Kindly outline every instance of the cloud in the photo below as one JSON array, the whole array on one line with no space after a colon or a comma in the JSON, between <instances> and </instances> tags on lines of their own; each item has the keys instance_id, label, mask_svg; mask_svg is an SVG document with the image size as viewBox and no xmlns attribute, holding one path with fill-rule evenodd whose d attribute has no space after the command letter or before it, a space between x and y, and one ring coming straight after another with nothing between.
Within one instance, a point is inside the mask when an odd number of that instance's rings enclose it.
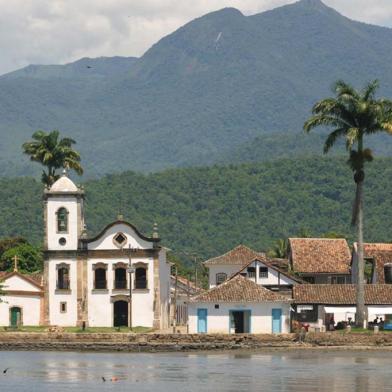
<instances>
[{"instance_id":1,"label":"cloud","mask_svg":"<svg viewBox=\"0 0 392 392\"><path fill-rule=\"evenodd\" d=\"M208 12L230 6L240 9L244 14L252 14L293 2L293 0L121 0L0 0L0 46L1 50L0 65L0 74L31 64L50 64L70 62L82 57L91 57L121 55L126 56L139 56L163 36L170 33L189 21ZM390 25L392 20L392 5L390 0L325 0L325 3L335 8L346 16L371 23Z\"/></svg>"}]
</instances>

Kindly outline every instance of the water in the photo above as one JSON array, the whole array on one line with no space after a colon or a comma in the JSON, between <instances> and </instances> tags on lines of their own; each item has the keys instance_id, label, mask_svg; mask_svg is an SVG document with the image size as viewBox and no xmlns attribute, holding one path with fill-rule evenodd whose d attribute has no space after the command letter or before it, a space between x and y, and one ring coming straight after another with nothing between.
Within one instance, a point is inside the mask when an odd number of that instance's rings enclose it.
<instances>
[{"instance_id":1,"label":"water","mask_svg":"<svg viewBox=\"0 0 392 392\"><path fill-rule=\"evenodd\" d=\"M120 353L16 352L0 352L0 363L4 368L11 367L5 376L0 373L0 391L12 392L27 391L52 391L59 392L84 391L157 391L161 392L226 391L296 391L300 392L313 391L348 391L392 391L392 379L389 372L392 367L392 352L376 351L305 351L301 351L248 353L244 352L218 353L125 354ZM108 378L114 377L119 380L103 382L101 376Z\"/></svg>"}]
</instances>

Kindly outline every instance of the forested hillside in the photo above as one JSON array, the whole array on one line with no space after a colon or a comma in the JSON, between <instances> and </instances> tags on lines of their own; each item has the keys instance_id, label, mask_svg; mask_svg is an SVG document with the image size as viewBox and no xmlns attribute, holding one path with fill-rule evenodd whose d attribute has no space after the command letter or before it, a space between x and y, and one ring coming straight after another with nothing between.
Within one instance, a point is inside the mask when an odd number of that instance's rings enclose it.
<instances>
[{"instance_id":1,"label":"forested hillside","mask_svg":"<svg viewBox=\"0 0 392 392\"><path fill-rule=\"evenodd\" d=\"M20 146L36 129L57 130L76 139L83 158L87 177L131 169L146 172L172 167L214 164L218 162L231 162L230 157L237 157L235 161L250 160L251 154L256 160L303 155L303 145L289 143L288 139L295 140L314 102L330 93L330 87L335 80L343 79L359 88L368 81L378 77L382 85L381 95L392 97L392 50L392 30L349 20L318 0L304 0L249 17L230 7L211 13L194 20L157 42L140 58L85 59L65 66L34 66L0 77L0 173L12 176L32 173L32 166L20 157ZM306 139L306 152L319 153L320 146L316 139ZM383 150L390 155L391 147Z\"/></svg>"},{"instance_id":2,"label":"forested hillside","mask_svg":"<svg viewBox=\"0 0 392 392\"><path fill-rule=\"evenodd\" d=\"M153 223L158 222L163 244L176 251L195 251L202 257L208 257L224 251L240 243L262 250L268 250L276 239L296 235L306 228L314 237L332 231L342 233L352 239L352 230L349 224L354 188L351 172L343 159L310 158L301 160L281 160L274 162L200 168L177 169L146 175L127 172L117 175L109 175L99 180L85 182L87 222L90 235L97 233L119 213L147 234L151 234ZM36 243L42 240L41 184L30 178L4 179L0 179L0 236L21 235ZM392 190L392 159L380 159L369 165L366 183L365 237L366 241L392 241L392 232L390 225L392 218L391 198Z\"/></svg>"}]
</instances>

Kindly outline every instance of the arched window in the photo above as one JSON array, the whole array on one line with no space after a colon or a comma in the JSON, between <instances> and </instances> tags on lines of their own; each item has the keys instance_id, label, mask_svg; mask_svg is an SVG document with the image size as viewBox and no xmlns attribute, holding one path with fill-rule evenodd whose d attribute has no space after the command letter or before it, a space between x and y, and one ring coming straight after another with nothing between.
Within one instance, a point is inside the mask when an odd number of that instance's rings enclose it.
<instances>
[{"instance_id":1,"label":"arched window","mask_svg":"<svg viewBox=\"0 0 392 392\"><path fill-rule=\"evenodd\" d=\"M106 274L107 266L103 264L99 263L101 264L94 265L94 289L107 289L107 283Z\"/></svg>"},{"instance_id":2,"label":"arched window","mask_svg":"<svg viewBox=\"0 0 392 392\"><path fill-rule=\"evenodd\" d=\"M136 267L135 274L135 289L146 289L147 287L147 270L145 266L138 266L140 267Z\"/></svg>"},{"instance_id":3,"label":"arched window","mask_svg":"<svg viewBox=\"0 0 392 392\"><path fill-rule=\"evenodd\" d=\"M127 275L126 268L120 267L119 267L115 269L115 277L114 288L117 289L126 289L127 287L127 278L126 273Z\"/></svg>"},{"instance_id":4,"label":"arched window","mask_svg":"<svg viewBox=\"0 0 392 392\"><path fill-rule=\"evenodd\" d=\"M69 290L70 288L69 269L69 265L64 264L60 264L58 265L57 266L57 289L62 290Z\"/></svg>"},{"instance_id":5,"label":"arched window","mask_svg":"<svg viewBox=\"0 0 392 392\"><path fill-rule=\"evenodd\" d=\"M68 212L66 208L62 207L57 211L57 231L60 233L67 233L68 231Z\"/></svg>"},{"instance_id":6,"label":"arched window","mask_svg":"<svg viewBox=\"0 0 392 392\"><path fill-rule=\"evenodd\" d=\"M227 274L225 273L217 273L216 276L216 285L220 285L221 284L225 281L226 281L227 277Z\"/></svg>"}]
</instances>

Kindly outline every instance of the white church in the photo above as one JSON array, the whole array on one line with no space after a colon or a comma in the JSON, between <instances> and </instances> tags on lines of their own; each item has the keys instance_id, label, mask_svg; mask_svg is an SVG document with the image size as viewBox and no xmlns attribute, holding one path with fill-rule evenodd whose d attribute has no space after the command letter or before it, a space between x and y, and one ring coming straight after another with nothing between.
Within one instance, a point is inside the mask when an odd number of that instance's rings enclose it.
<instances>
[{"instance_id":1,"label":"white church","mask_svg":"<svg viewBox=\"0 0 392 392\"><path fill-rule=\"evenodd\" d=\"M160 240L155 229L152 237L145 236L133 225L123 220L121 216L114 222L108 225L94 238L88 238L85 228L84 209L84 190L76 186L65 173L50 188L44 191L45 257L43 274L40 280L18 273L16 265L13 273L3 274L1 278L6 296L1 297L0 310L0 325L5 326L13 325L76 326L96 327L139 326L161 329L169 327L170 277L170 264L166 258L166 250L159 245Z\"/></svg>"}]
</instances>

